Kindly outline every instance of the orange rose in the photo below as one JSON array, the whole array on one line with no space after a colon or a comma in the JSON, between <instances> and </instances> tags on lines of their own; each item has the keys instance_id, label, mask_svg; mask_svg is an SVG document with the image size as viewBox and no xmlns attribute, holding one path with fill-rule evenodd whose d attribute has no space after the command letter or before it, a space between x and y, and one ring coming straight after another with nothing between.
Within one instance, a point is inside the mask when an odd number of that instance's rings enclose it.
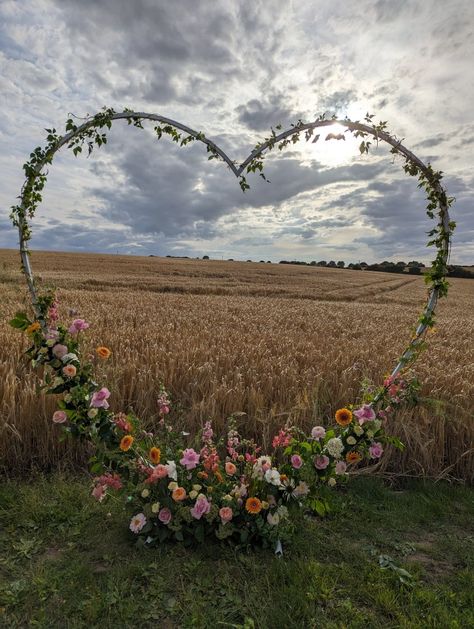
<instances>
[{"instance_id":1,"label":"orange rose","mask_svg":"<svg viewBox=\"0 0 474 629\"><path fill-rule=\"evenodd\" d=\"M130 435L125 435L121 440L120 444L120 448L123 452L128 451L131 447L133 443L134 439L134 437Z\"/></svg>"},{"instance_id":2,"label":"orange rose","mask_svg":"<svg viewBox=\"0 0 474 629\"><path fill-rule=\"evenodd\" d=\"M172 498L177 502L183 501L186 497L186 490L182 487L177 487L172 493Z\"/></svg>"},{"instance_id":3,"label":"orange rose","mask_svg":"<svg viewBox=\"0 0 474 629\"><path fill-rule=\"evenodd\" d=\"M101 346L100 346L95 349L97 355L100 359L105 360L109 358L111 354L111 349L110 351L107 347Z\"/></svg>"},{"instance_id":4,"label":"orange rose","mask_svg":"<svg viewBox=\"0 0 474 629\"><path fill-rule=\"evenodd\" d=\"M235 475L237 471L237 469L234 463L228 461L228 462L225 463L225 470L228 475Z\"/></svg>"},{"instance_id":5,"label":"orange rose","mask_svg":"<svg viewBox=\"0 0 474 629\"><path fill-rule=\"evenodd\" d=\"M343 408L336 411L335 418L337 423L342 426L346 426L350 424L352 420L352 413L349 409L345 408Z\"/></svg>"}]
</instances>

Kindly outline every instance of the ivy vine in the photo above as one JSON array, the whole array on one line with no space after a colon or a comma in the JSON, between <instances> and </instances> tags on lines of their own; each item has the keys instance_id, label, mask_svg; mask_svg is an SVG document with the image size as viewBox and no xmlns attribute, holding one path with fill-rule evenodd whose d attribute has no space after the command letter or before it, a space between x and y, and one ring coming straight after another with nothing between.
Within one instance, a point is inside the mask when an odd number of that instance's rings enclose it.
<instances>
[{"instance_id":1,"label":"ivy vine","mask_svg":"<svg viewBox=\"0 0 474 629\"><path fill-rule=\"evenodd\" d=\"M361 154L368 154L373 142L384 141L390 145L392 154L401 158L403 170L410 176L417 178L419 187L425 191L427 203L426 210L428 217L436 221L429 233L428 247L435 247L436 254L431 266L424 278L430 290L425 306L419 318L412 338L391 374L393 378L414 361L425 345L424 336L427 329L434 325L437 298L447 296L448 286L446 278L452 233L456 224L449 218L449 208L453 202L442 185L442 172L434 170L430 163L425 164L403 145L402 141L388 131L386 121L374 122L374 116L367 114L362 122L321 115L315 121L307 123L299 120L287 130L281 132L281 125L271 129L271 134L256 145L249 156L239 165L228 157L223 150L201 132L196 131L176 121L157 115L125 109L120 113L111 108L105 108L100 112L87 118L79 125L74 117L67 118L64 135L59 135L55 128L47 129L46 146L34 149L24 167L25 179L19 199L19 203L11 208L11 219L19 231L22 268L26 277L36 318L45 332L46 328L40 294L38 295L29 259L28 242L32 236L29 222L42 200L42 193L47 180L47 169L58 150L65 146L76 156L86 151L89 156L94 149L107 143L107 131L111 128L113 121L123 119L130 125L143 129L143 121L149 120L155 123L154 130L157 139L167 136L181 147L198 140L206 145L209 160L216 159L225 162L239 181L240 186L243 192L250 187L246 178L247 173L255 173L267 181L264 171L264 159L269 152L276 148L281 151L289 145L297 143L303 136L306 141L320 141L321 135L314 135L315 130L337 124L342 125L346 132L361 140L359 150ZM344 135L329 132L324 140L341 140Z\"/></svg>"}]
</instances>

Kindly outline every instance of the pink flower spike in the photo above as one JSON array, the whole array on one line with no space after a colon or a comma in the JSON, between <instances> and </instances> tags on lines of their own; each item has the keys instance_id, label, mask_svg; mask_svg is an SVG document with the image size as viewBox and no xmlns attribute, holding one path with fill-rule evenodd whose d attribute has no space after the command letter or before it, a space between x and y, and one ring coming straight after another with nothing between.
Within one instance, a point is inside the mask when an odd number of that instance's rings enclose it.
<instances>
[{"instance_id":1,"label":"pink flower spike","mask_svg":"<svg viewBox=\"0 0 474 629\"><path fill-rule=\"evenodd\" d=\"M94 392L91 399L90 406L96 408L101 408L108 409L109 405L107 401L111 394L109 390L105 386L98 391Z\"/></svg>"},{"instance_id":2,"label":"pink flower spike","mask_svg":"<svg viewBox=\"0 0 474 629\"><path fill-rule=\"evenodd\" d=\"M198 465L200 459L200 455L191 448L184 450L182 459L180 461L181 465L183 465L189 471L193 469Z\"/></svg>"},{"instance_id":3,"label":"pink flower spike","mask_svg":"<svg viewBox=\"0 0 474 629\"><path fill-rule=\"evenodd\" d=\"M365 422L374 420L376 418L376 414L374 410L370 405L365 404L359 409L354 411L354 415L358 418L360 426L361 424L362 426Z\"/></svg>"}]
</instances>

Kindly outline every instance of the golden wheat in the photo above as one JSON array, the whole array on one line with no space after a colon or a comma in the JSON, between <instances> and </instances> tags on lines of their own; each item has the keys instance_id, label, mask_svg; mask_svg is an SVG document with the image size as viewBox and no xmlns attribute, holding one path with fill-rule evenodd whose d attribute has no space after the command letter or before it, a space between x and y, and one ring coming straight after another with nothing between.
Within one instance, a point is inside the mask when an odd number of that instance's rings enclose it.
<instances>
[{"instance_id":1,"label":"golden wheat","mask_svg":"<svg viewBox=\"0 0 474 629\"><path fill-rule=\"evenodd\" d=\"M35 252L31 259L41 282L58 287L63 319L69 320L68 308L75 309L92 324L85 341L88 348L103 344L112 349L112 357L99 376L113 392L112 403L115 410L133 410L151 425L156 415L156 396L162 382L182 408L183 421L193 430L209 418L222 428L226 417L240 412L244 432L256 435L267 444L274 430L288 418L306 428L321 422L330 422L335 409L357 400L361 381L366 377L377 383L390 371L410 337L426 293L422 277L333 269L269 264ZM385 472L450 476L472 481L474 477L473 439L474 435L474 346L472 342L474 281L452 279L450 296L439 305L437 332L429 336L429 347L416 366L426 400L416 408L398 415L390 428L408 444L405 453L392 452L378 469ZM22 357L26 339L8 326L7 320L28 301L16 251L0 251L0 288L2 292L0 332L0 458L5 469L15 473L81 463L86 459L82 446L59 442L57 427L50 422L56 401L36 393L37 377Z\"/></svg>"}]
</instances>

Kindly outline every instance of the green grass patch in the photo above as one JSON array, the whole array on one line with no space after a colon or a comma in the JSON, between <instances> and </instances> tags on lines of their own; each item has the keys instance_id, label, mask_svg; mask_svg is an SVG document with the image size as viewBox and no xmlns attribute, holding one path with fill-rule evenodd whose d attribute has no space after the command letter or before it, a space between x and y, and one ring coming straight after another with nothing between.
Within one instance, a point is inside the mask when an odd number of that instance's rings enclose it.
<instances>
[{"instance_id":1,"label":"green grass patch","mask_svg":"<svg viewBox=\"0 0 474 629\"><path fill-rule=\"evenodd\" d=\"M128 519L119 503L97 504L91 499L89 486L82 480L55 477L28 482L6 481L0 489L0 626L60 628L91 627L158 627L166 629L192 627L297 628L417 627L462 628L474 625L474 490L465 487L417 482L393 490L376 479L353 479L347 490L335 493L333 514L325 519L301 517L293 542L285 547L282 559L263 549L238 549L215 541L190 550L174 544L151 549L134 546L135 537L127 531Z\"/></svg>"}]
</instances>

